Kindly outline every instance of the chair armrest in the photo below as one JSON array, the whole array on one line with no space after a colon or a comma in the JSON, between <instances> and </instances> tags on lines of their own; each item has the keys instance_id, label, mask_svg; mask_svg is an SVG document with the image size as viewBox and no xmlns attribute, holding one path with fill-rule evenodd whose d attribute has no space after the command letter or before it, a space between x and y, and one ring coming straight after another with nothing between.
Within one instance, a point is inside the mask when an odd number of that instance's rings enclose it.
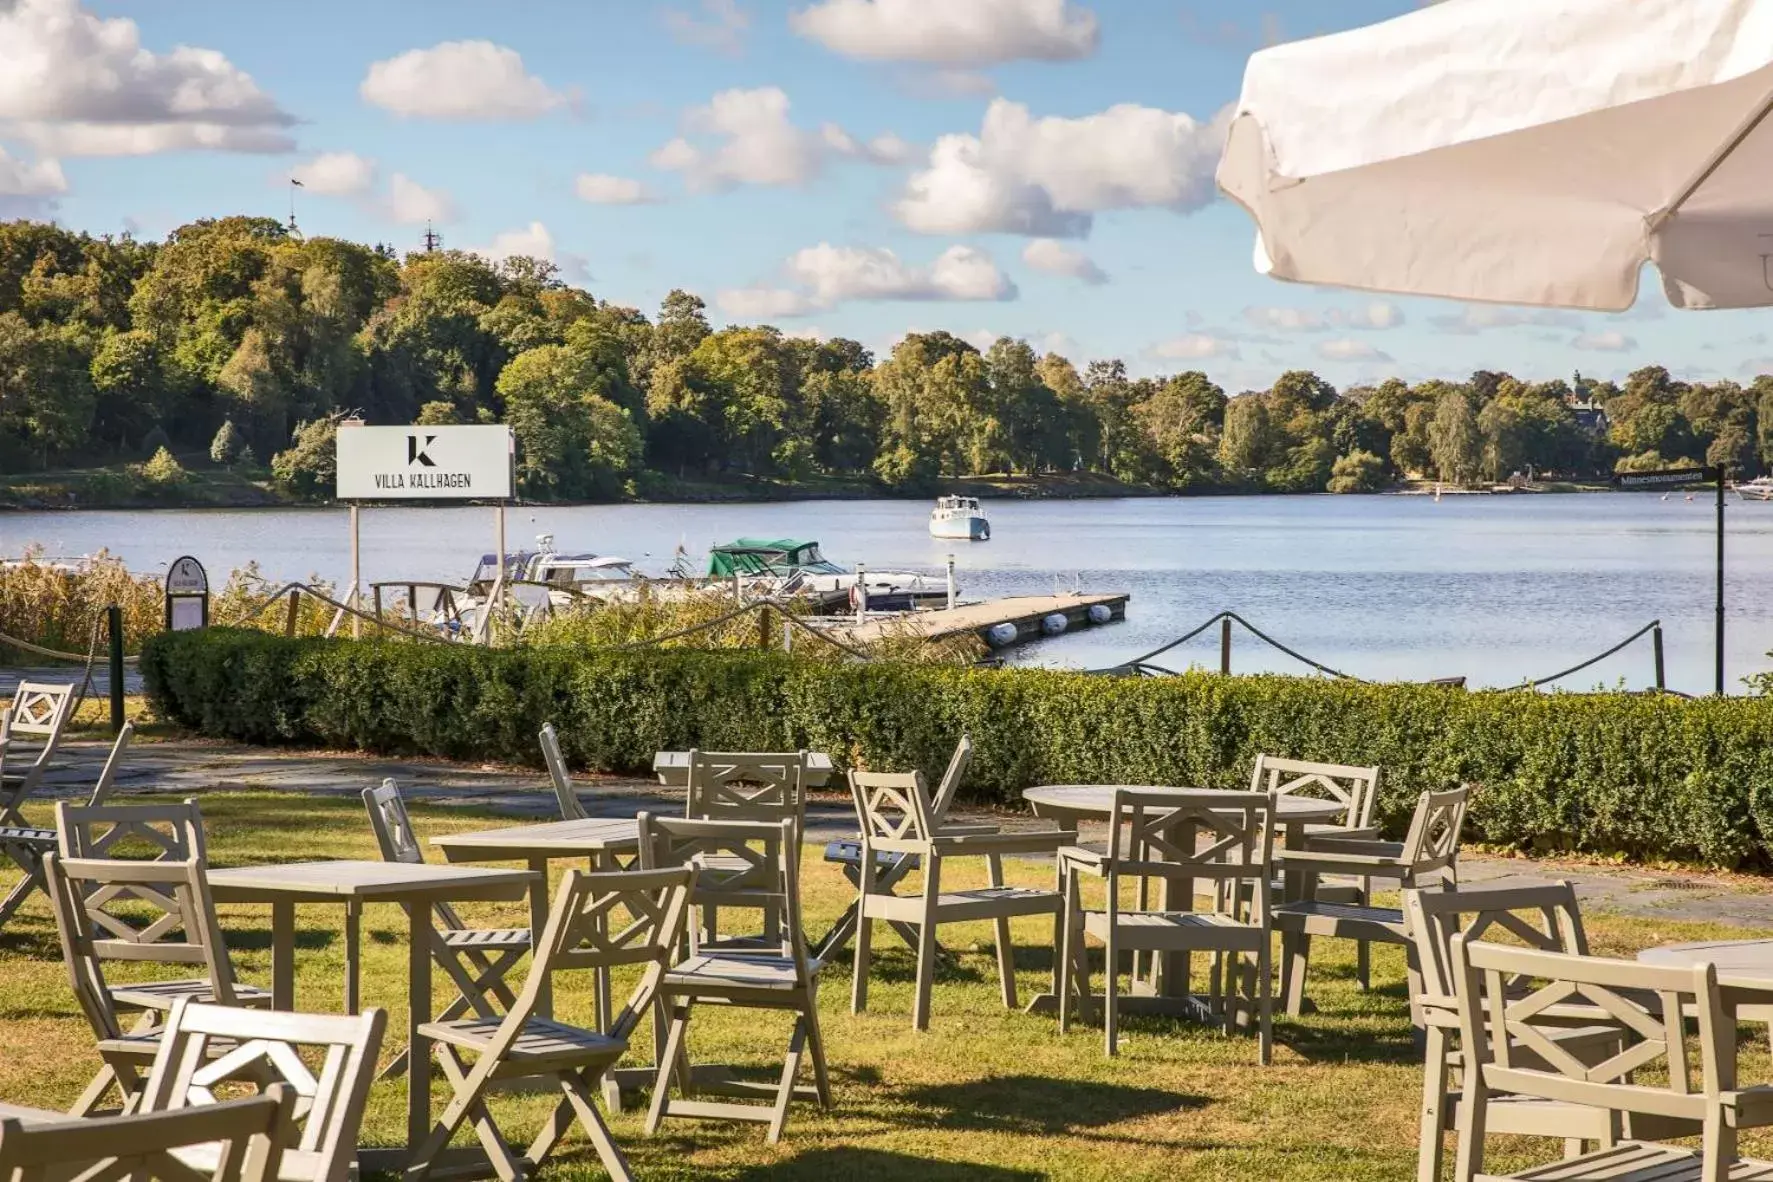
<instances>
[{"instance_id":1,"label":"chair armrest","mask_svg":"<svg viewBox=\"0 0 1773 1182\"><path fill-rule=\"evenodd\" d=\"M1060 849L1058 855L1061 866L1067 872L1074 869L1100 876L1105 876L1112 861L1112 854L1106 851L1099 851L1083 846L1070 845Z\"/></svg>"},{"instance_id":2,"label":"chair armrest","mask_svg":"<svg viewBox=\"0 0 1773 1182\"><path fill-rule=\"evenodd\" d=\"M1374 842L1379 840L1380 827L1374 825L1362 827L1340 828L1313 833L1307 832L1305 836L1305 848L1318 848L1327 843L1362 842Z\"/></svg>"},{"instance_id":3,"label":"chair armrest","mask_svg":"<svg viewBox=\"0 0 1773 1182\"><path fill-rule=\"evenodd\" d=\"M1284 871L1308 871L1319 874L1347 874L1365 877L1403 877L1412 868L1395 858L1366 854L1321 850L1315 847L1305 850L1276 850L1274 857Z\"/></svg>"},{"instance_id":4,"label":"chair armrest","mask_svg":"<svg viewBox=\"0 0 1773 1182\"><path fill-rule=\"evenodd\" d=\"M1738 1128L1762 1127L1773 1124L1773 1086L1760 1085L1722 1093L1721 1098L1729 1125Z\"/></svg>"},{"instance_id":5,"label":"chair armrest","mask_svg":"<svg viewBox=\"0 0 1773 1182\"><path fill-rule=\"evenodd\" d=\"M991 822L945 822L936 826L936 837L964 836L1001 833L1001 826Z\"/></svg>"},{"instance_id":6,"label":"chair armrest","mask_svg":"<svg viewBox=\"0 0 1773 1182\"><path fill-rule=\"evenodd\" d=\"M935 855L945 857L983 856L998 854L1036 853L1057 853L1060 847L1077 844L1077 832L1073 830L970 834L953 836L938 834L928 845Z\"/></svg>"}]
</instances>

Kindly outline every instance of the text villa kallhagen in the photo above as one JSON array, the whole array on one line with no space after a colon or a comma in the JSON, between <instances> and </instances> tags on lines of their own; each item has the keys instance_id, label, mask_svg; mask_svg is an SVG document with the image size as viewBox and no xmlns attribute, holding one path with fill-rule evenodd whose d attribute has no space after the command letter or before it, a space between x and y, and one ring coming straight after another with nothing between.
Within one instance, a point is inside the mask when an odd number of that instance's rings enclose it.
<instances>
[{"instance_id":1,"label":"text villa kallhagen","mask_svg":"<svg viewBox=\"0 0 1773 1182\"><path fill-rule=\"evenodd\" d=\"M472 487L472 475L464 472L440 472L421 471L412 473L379 473L374 475L375 486L379 489L391 490L412 489L468 489Z\"/></svg>"}]
</instances>

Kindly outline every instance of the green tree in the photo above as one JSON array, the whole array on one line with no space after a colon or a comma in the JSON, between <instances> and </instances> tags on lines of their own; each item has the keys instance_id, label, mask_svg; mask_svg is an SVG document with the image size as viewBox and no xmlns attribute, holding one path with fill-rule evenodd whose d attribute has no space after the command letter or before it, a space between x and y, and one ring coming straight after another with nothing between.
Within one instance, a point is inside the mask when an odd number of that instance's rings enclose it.
<instances>
[{"instance_id":1,"label":"green tree","mask_svg":"<svg viewBox=\"0 0 1773 1182\"><path fill-rule=\"evenodd\" d=\"M274 483L287 494L303 499L314 500L332 497L336 491L336 419L330 417L299 424L293 433L292 446L274 455L270 464Z\"/></svg>"},{"instance_id":2,"label":"green tree","mask_svg":"<svg viewBox=\"0 0 1773 1182\"><path fill-rule=\"evenodd\" d=\"M162 491L173 491L183 486L189 476L167 447L160 447L142 467L141 476L151 486Z\"/></svg>"},{"instance_id":3,"label":"green tree","mask_svg":"<svg viewBox=\"0 0 1773 1182\"><path fill-rule=\"evenodd\" d=\"M581 354L561 345L545 345L519 355L504 367L496 387L506 407L506 419L517 441L519 483L526 495L552 499L610 499L620 494L626 481L638 467L642 452L641 436L626 411L596 393L598 374L594 364Z\"/></svg>"},{"instance_id":4,"label":"green tree","mask_svg":"<svg viewBox=\"0 0 1773 1182\"><path fill-rule=\"evenodd\" d=\"M229 468L240 459L242 451L248 446L242 434L235 426L232 420L226 420L218 430L211 443L209 453L212 462Z\"/></svg>"},{"instance_id":5,"label":"green tree","mask_svg":"<svg viewBox=\"0 0 1773 1182\"><path fill-rule=\"evenodd\" d=\"M1230 400L1225 408L1223 433L1220 444L1220 459L1227 470L1252 475L1258 474L1272 464L1283 441L1271 420L1266 402L1259 394L1245 393Z\"/></svg>"},{"instance_id":6,"label":"green tree","mask_svg":"<svg viewBox=\"0 0 1773 1182\"><path fill-rule=\"evenodd\" d=\"M1380 456L1368 451L1355 451L1340 457L1335 461L1327 488L1328 492L1340 494L1369 493L1380 491L1386 485L1386 463Z\"/></svg>"},{"instance_id":7,"label":"green tree","mask_svg":"<svg viewBox=\"0 0 1773 1182\"><path fill-rule=\"evenodd\" d=\"M415 425L428 426L454 425L460 422L454 403L442 400L435 400L422 405L414 421Z\"/></svg>"},{"instance_id":8,"label":"green tree","mask_svg":"<svg viewBox=\"0 0 1773 1182\"><path fill-rule=\"evenodd\" d=\"M1468 397L1460 390L1448 390L1439 396L1429 428L1430 449L1439 479L1456 484L1469 484L1476 480L1480 472L1482 456L1482 443Z\"/></svg>"}]
</instances>

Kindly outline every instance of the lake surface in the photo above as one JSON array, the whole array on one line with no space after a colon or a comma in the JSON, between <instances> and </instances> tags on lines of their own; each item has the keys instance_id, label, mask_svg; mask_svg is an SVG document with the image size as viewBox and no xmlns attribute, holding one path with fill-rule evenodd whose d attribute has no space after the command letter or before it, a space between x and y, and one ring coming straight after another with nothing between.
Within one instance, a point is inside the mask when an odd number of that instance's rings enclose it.
<instances>
[{"instance_id":1,"label":"lake surface","mask_svg":"<svg viewBox=\"0 0 1773 1182\"><path fill-rule=\"evenodd\" d=\"M1420 679L1464 675L1475 685L1504 685L1549 675L1597 654L1658 617L1665 626L1669 685L1690 692L1709 692L1713 681L1714 505L1708 494L1606 493L1585 495L1275 497L999 502L989 504L994 539L984 544L930 539L925 501L858 501L511 509L508 544L515 550L549 531L561 550L619 554L652 573L664 570L680 542L700 567L709 545L742 536L814 538L836 561L937 572L953 551L965 597L1050 593L1056 586L1131 592L1128 622L1065 636L1018 651L1021 662L1097 669L1147 653L1227 608L1323 664L1369 679ZM196 554L218 586L228 570L256 559L269 578L348 578L348 515L344 509L0 513L0 556L39 542L55 555L111 550L139 571L161 570L182 553ZM364 580L466 579L480 554L493 550L494 512L490 508L364 510ZM1773 505L1730 498L1727 673L1730 692L1741 692L1740 676L1773 668L1773 598L1766 593L1773 562ZM1648 638L1562 684L1569 688L1651 684L1654 668ZM1302 665L1238 632L1233 669L1306 672ZM1218 664L1216 629L1162 659L1170 668Z\"/></svg>"}]
</instances>

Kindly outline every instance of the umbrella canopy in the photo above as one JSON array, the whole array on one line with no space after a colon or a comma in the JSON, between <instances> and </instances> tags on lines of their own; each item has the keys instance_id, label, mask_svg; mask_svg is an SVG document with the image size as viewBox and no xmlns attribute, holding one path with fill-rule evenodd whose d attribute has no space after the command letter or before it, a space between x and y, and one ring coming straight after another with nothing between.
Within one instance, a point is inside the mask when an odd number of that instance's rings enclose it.
<instances>
[{"instance_id":1,"label":"umbrella canopy","mask_svg":"<svg viewBox=\"0 0 1773 1182\"><path fill-rule=\"evenodd\" d=\"M1219 171L1219 185L1257 221L1257 268L1282 279L1406 294L1614 311L1634 303L1643 262L1657 263L1669 300L1679 308L1747 307L1773 304L1773 56L1773 0L1450 0L1377 25L1261 51L1251 58Z\"/></svg>"}]
</instances>

